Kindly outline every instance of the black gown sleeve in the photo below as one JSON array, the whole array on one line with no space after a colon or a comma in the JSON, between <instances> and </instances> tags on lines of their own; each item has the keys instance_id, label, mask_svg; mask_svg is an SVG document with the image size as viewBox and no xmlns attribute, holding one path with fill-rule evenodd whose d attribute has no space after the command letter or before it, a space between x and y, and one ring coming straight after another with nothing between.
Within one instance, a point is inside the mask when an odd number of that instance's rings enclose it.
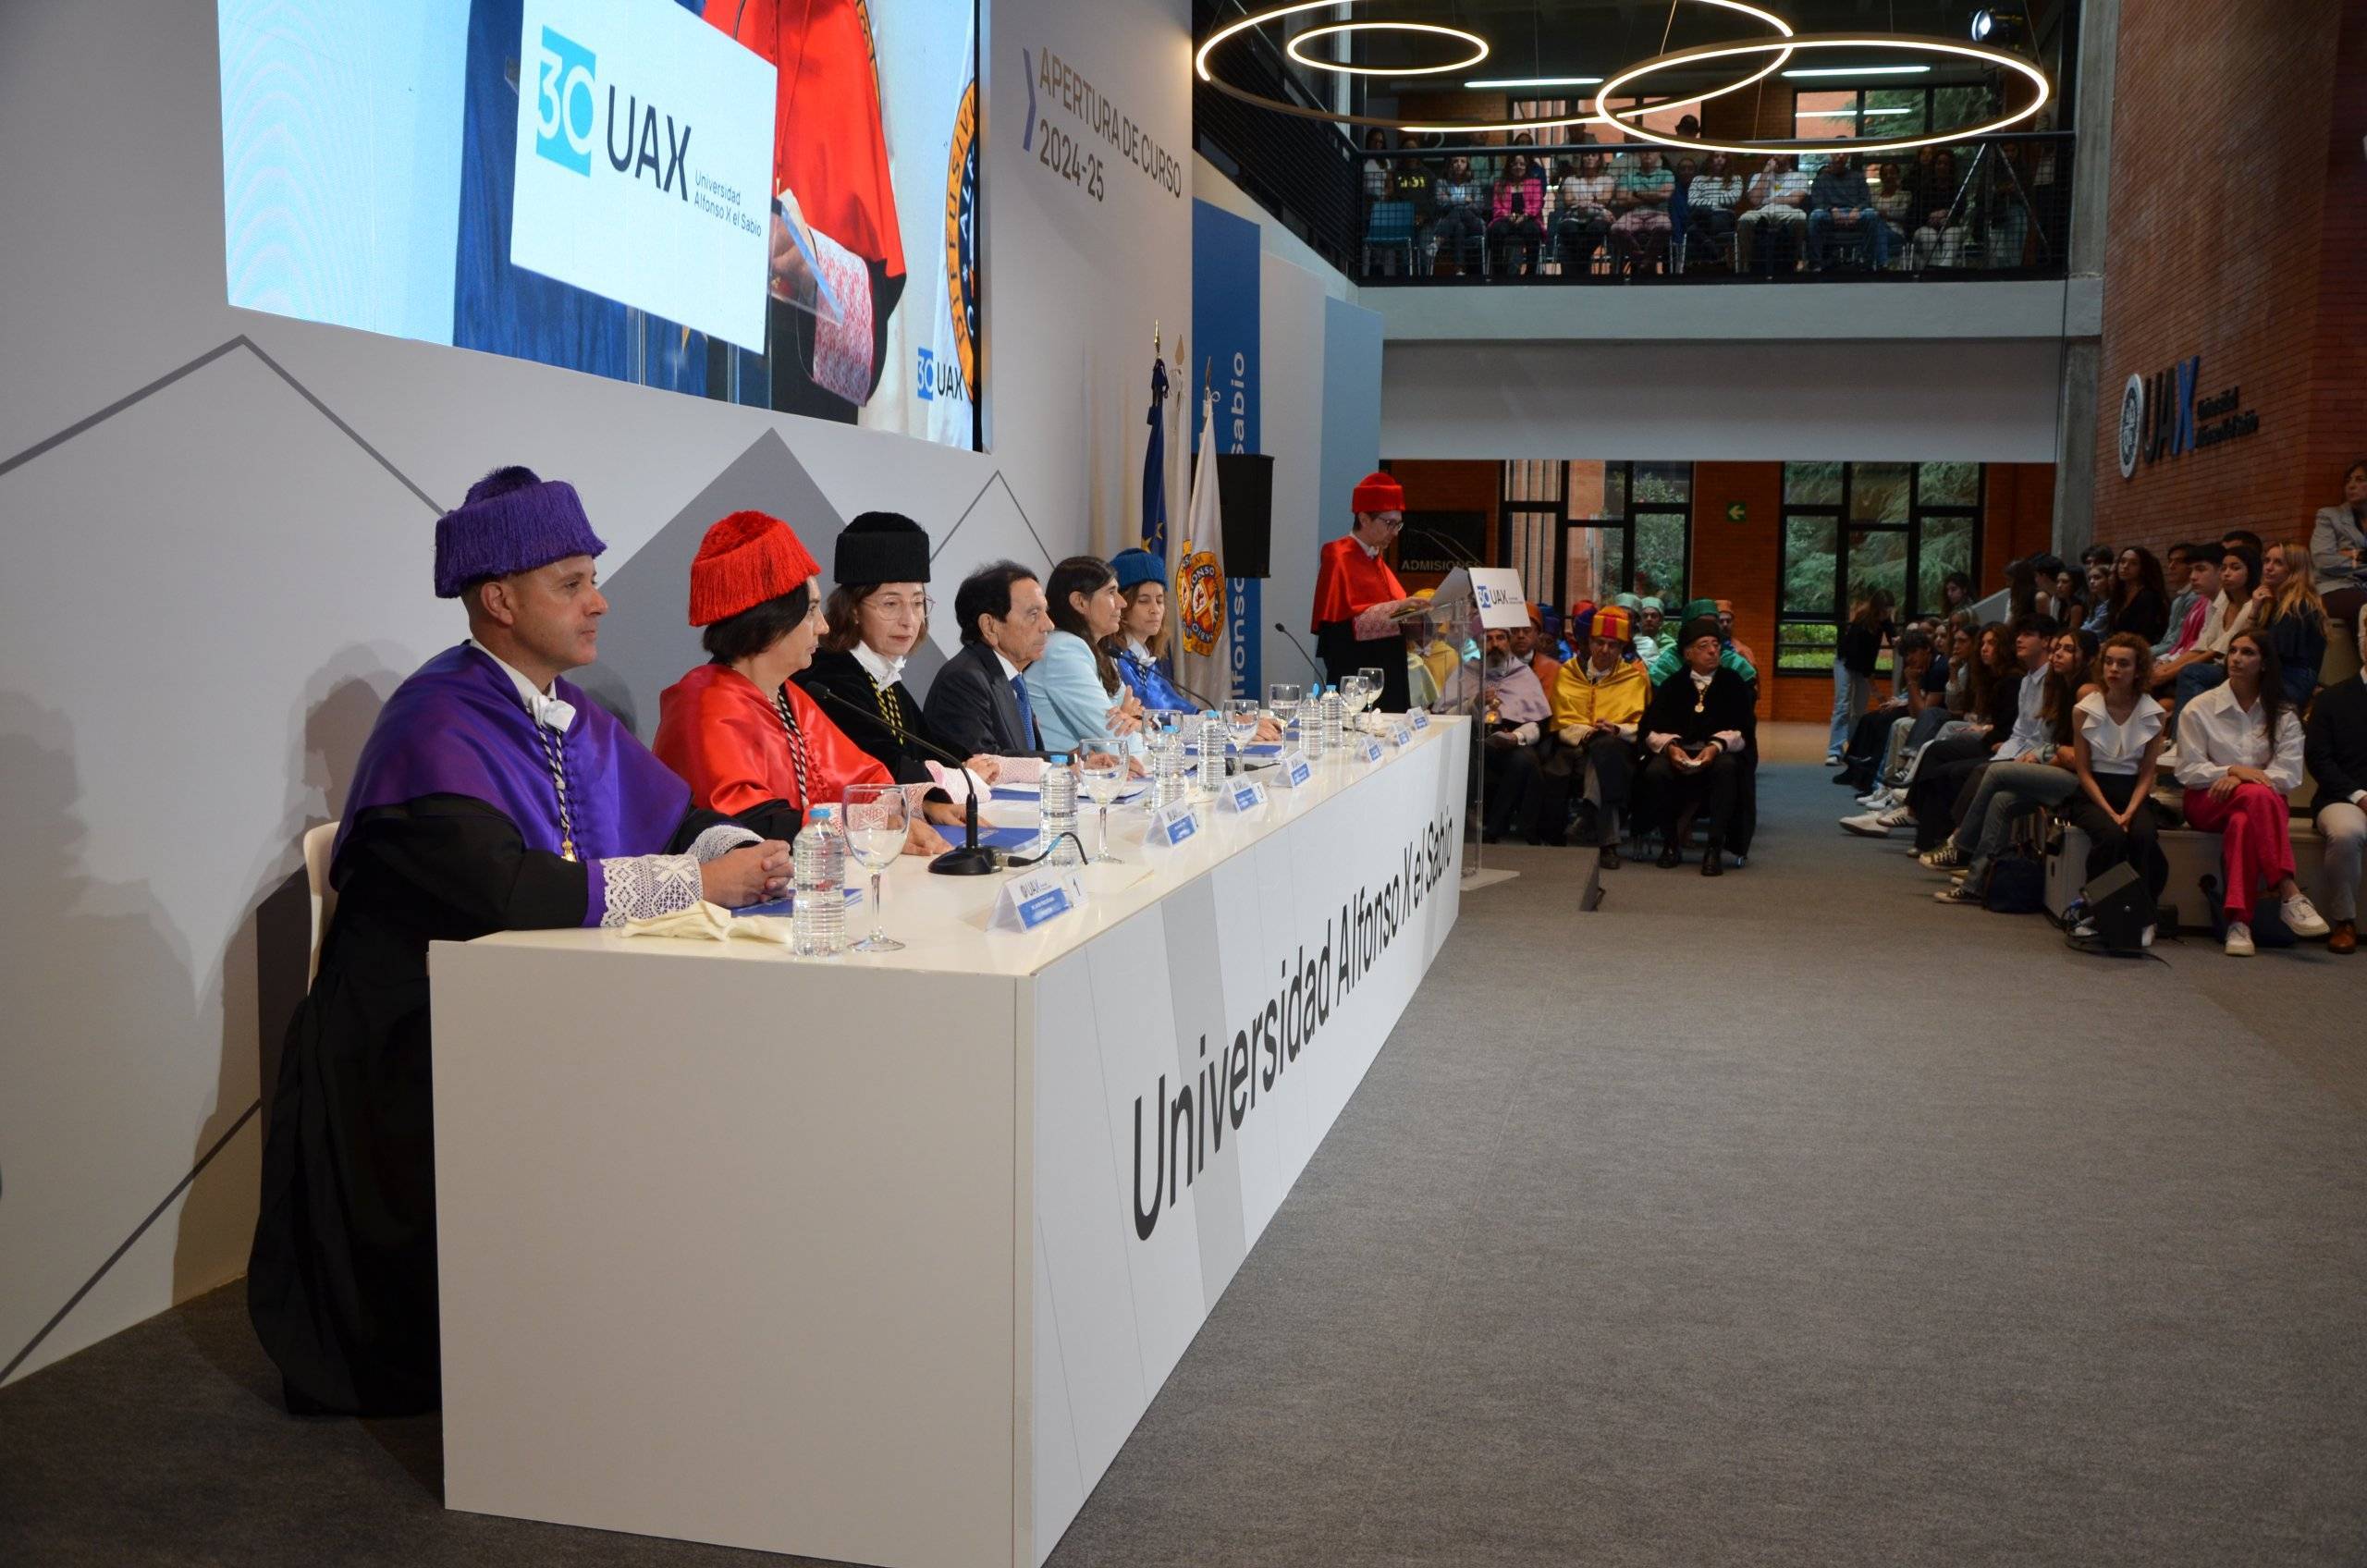
<instances>
[{"instance_id":1,"label":"black gown sleeve","mask_svg":"<svg viewBox=\"0 0 2367 1568\"><path fill-rule=\"evenodd\" d=\"M583 925L588 907L588 865L547 851L528 849L512 820L485 802L460 795L431 795L360 813L336 868L341 894L350 889L378 893L396 904L412 906L419 925L439 939L467 939L498 930L572 927Z\"/></svg>"}]
</instances>

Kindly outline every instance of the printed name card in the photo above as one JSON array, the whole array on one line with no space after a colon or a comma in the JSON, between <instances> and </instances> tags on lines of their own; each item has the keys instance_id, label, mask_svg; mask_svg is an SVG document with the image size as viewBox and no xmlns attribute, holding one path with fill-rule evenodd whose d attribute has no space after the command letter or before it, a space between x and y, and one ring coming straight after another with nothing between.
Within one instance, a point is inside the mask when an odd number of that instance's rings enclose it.
<instances>
[{"instance_id":1,"label":"printed name card","mask_svg":"<svg viewBox=\"0 0 2367 1568\"><path fill-rule=\"evenodd\" d=\"M1312 768L1303 752L1294 750L1285 753L1278 767L1278 781L1282 788L1296 789L1305 787L1312 778Z\"/></svg>"},{"instance_id":2,"label":"printed name card","mask_svg":"<svg viewBox=\"0 0 2367 1568\"><path fill-rule=\"evenodd\" d=\"M1428 728L1431 718L1422 706L1414 706L1408 714L1411 728L1415 732Z\"/></svg>"},{"instance_id":3,"label":"printed name card","mask_svg":"<svg viewBox=\"0 0 2367 1568\"><path fill-rule=\"evenodd\" d=\"M1380 762L1384 754L1384 748L1380 741L1367 736L1358 748L1358 753L1361 761L1368 765Z\"/></svg>"},{"instance_id":4,"label":"printed name card","mask_svg":"<svg viewBox=\"0 0 2367 1568\"><path fill-rule=\"evenodd\" d=\"M1226 792L1226 798L1232 810L1238 814L1250 812L1265 804L1268 799L1264 785L1249 779L1242 778L1232 781Z\"/></svg>"},{"instance_id":5,"label":"printed name card","mask_svg":"<svg viewBox=\"0 0 2367 1568\"><path fill-rule=\"evenodd\" d=\"M1075 873L1038 870L1012 876L1001 887L989 924L989 929L1028 932L1083 905L1085 900L1082 881Z\"/></svg>"},{"instance_id":6,"label":"printed name card","mask_svg":"<svg viewBox=\"0 0 2367 1568\"><path fill-rule=\"evenodd\" d=\"M1413 730L1402 723L1391 726L1388 734L1389 743L1393 747L1402 749L1411 744L1413 738Z\"/></svg>"},{"instance_id":7,"label":"printed name card","mask_svg":"<svg viewBox=\"0 0 2367 1568\"><path fill-rule=\"evenodd\" d=\"M1145 839L1145 848L1154 850L1172 850L1180 847L1198 833L1201 825L1196 809L1186 802L1154 811L1151 815Z\"/></svg>"}]
</instances>

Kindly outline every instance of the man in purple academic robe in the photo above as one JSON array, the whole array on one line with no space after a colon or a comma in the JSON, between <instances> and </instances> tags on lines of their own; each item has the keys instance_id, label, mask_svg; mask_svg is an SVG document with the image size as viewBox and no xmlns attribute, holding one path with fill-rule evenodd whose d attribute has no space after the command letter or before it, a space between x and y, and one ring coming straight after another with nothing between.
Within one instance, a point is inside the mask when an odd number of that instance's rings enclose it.
<instances>
[{"instance_id":1,"label":"man in purple academic robe","mask_svg":"<svg viewBox=\"0 0 2367 1568\"><path fill-rule=\"evenodd\" d=\"M427 944L512 929L611 926L708 901L737 907L777 896L786 885L787 848L691 802L689 790L616 720L559 675L592 660L607 603L595 584L595 557L603 551L572 486L510 467L487 475L436 527L435 593L465 601L472 636L424 664L389 698L362 750L328 874L339 896L313 985L289 1032L272 1107L248 1291L252 1325L281 1372L290 1410L394 1415L435 1408L440 1396Z\"/></svg>"}]
</instances>

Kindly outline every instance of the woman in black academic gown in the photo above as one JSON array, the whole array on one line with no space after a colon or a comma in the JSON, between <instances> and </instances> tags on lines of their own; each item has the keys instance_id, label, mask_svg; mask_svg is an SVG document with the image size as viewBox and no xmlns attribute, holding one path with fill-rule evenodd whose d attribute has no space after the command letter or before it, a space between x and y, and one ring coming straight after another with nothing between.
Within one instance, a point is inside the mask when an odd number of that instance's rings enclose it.
<instances>
[{"instance_id":1,"label":"woman in black academic gown","mask_svg":"<svg viewBox=\"0 0 2367 1568\"><path fill-rule=\"evenodd\" d=\"M1755 731L1755 698L1748 683L1719 661L1723 644L1715 619L1704 617L1688 621L1679 634L1684 668L1662 683L1648 706L1640 727L1651 758L1644 773L1649 797L1661 812L1664 847L1657 864L1665 868L1682 864L1679 825L1705 815L1709 840L1701 867L1703 876L1723 875L1727 830L1740 798L1746 756Z\"/></svg>"},{"instance_id":2,"label":"woman in black academic gown","mask_svg":"<svg viewBox=\"0 0 2367 1568\"><path fill-rule=\"evenodd\" d=\"M930 783L929 760L950 764L945 744L926 722L921 700L901 679L905 659L926 634L930 543L921 525L900 514L875 511L859 515L840 533L834 551L833 577L837 585L824 607L828 629L809 667L793 678L856 744L879 761L900 783ZM990 784L998 775L997 758L970 757L969 767Z\"/></svg>"}]
</instances>

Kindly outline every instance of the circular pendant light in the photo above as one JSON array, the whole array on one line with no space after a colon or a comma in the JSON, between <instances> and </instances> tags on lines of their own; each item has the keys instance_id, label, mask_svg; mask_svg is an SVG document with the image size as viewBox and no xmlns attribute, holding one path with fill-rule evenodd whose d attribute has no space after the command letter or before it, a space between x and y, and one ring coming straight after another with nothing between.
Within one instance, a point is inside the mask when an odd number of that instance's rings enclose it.
<instances>
[{"instance_id":1,"label":"circular pendant light","mask_svg":"<svg viewBox=\"0 0 2367 1568\"><path fill-rule=\"evenodd\" d=\"M1597 111L1595 121L1667 147L1703 153L1723 152L1745 155L1782 153L1848 153L1872 154L1959 141L2001 130L2035 116L2050 98L2053 86L2041 67L2017 55L1983 45L1934 36L1850 33L1796 35L1784 40L1704 45L1663 54L1622 69L1602 85L1602 99L1635 94L1651 75L1692 66L1711 65L1779 52L1786 58L1794 53L1845 50L1931 53L2014 71L2028 79L2037 90L2030 104L1981 123L1925 134L1869 140L1782 139L1720 142L1677 137ZM1653 104L1655 113L1669 105Z\"/></svg>"},{"instance_id":2,"label":"circular pendant light","mask_svg":"<svg viewBox=\"0 0 2367 1568\"><path fill-rule=\"evenodd\" d=\"M1378 20L1334 23L1305 31L1288 40L1284 52L1296 62L1310 68L1354 75L1393 77L1416 76L1462 70L1488 57L1490 46L1479 35L1462 29L1438 24L1405 21ZM1339 61L1313 58L1301 52L1303 46L1322 38L1368 31L1386 31L1453 38L1467 44L1475 51L1463 58L1436 65L1397 67L1356 66Z\"/></svg>"},{"instance_id":3,"label":"circular pendant light","mask_svg":"<svg viewBox=\"0 0 2367 1568\"><path fill-rule=\"evenodd\" d=\"M1435 132L1451 135L1548 130L1588 123L1600 116L1578 114L1539 119L1490 120L1412 124L1404 116L1383 116L1316 109L1249 91L1226 81L1210 64L1220 46L1254 28L1309 10L1349 10L1364 0L1292 0L1235 19L1208 35L1196 47L1194 65L1197 77L1226 95L1275 112L1326 122L1413 132ZM1781 17L1748 0L1690 0L1756 19L1778 36L1760 46L1773 53L1766 66L1731 83L1685 98L1652 104L1628 114L1656 113L1701 102L1750 85L1782 67L1789 58L1787 43L1795 30ZM1401 29L1459 33L1484 50L1488 45L1480 37L1433 24L1335 24L1303 36L1338 31L1343 26L1395 26ZM1330 70L1349 69L1339 63L1308 59L1288 45L1285 50L1303 64ZM1464 68L1468 63L1392 73L1370 70L1357 74L1418 74ZM1616 119L1611 123L1641 136L1650 134Z\"/></svg>"}]
</instances>

